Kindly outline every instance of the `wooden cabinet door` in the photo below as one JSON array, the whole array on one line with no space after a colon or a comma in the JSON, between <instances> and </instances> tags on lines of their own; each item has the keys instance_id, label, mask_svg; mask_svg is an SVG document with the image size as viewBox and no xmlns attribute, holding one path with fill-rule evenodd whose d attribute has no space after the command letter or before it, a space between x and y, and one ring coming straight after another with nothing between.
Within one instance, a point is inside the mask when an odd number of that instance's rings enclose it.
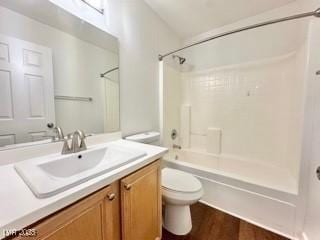
<instances>
[{"instance_id":1,"label":"wooden cabinet door","mask_svg":"<svg viewBox=\"0 0 320 240\"><path fill-rule=\"evenodd\" d=\"M119 225L120 223L120 219L119 182L117 182L107 187L52 215L41 221L40 223L30 227L36 229L38 234L34 237L30 237L27 239L38 240L120 240L120 236L121 230ZM19 237L15 239L25 239L27 238Z\"/></svg>"},{"instance_id":2,"label":"wooden cabinet door","mask_svg":"<svg viewBox=\"0 0 320 240\"><path fill-rule=\"evenodd\" d=\"M160 178L161 174L160 167L160 161L158 161L136 172L121 180L121 205L122 227L122 240L161 240L161 187Z\"/></svg>"}]
</instances>

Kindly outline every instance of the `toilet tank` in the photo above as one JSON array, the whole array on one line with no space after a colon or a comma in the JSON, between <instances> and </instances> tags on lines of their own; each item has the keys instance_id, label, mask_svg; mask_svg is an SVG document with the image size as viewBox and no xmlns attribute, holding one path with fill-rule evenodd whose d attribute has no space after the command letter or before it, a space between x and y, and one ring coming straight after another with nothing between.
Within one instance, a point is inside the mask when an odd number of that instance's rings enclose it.
<instances>
[{"instance_id":1,"label":"toilet tank","mask_svg":"<svg viewBox=\"0 0 320 240\"><path fill-rule=\"evenodd\" d=\"M125 141L126 140L143 143L153 145L160 145L160 134L159 132L155 132L151 131L152 132L146 132L129 136L125 137Z\"/></svg>"}]
</instances>

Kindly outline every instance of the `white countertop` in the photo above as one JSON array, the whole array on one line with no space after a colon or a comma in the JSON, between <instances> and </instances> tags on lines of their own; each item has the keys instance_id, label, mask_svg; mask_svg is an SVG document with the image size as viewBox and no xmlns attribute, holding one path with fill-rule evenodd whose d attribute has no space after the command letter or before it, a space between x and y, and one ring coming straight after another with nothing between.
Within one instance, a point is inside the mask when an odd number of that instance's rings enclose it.
<instances>
[{"instance_id":1,"label":"white countertop","mask_svg":"<svg viewBox=\"0 0 320 240\"><path fill-rule=\"evenodd\" d=\"M14 168L14 164L0 166L0 239L4 239L5 230L9 230L14 229L19 230L47 216L100 189L121 178L161 157L167 152L166 148L127 141L125 140L118 140L111 143L123 146L131 147L145 151L147 155L118 168L65 191L52 197L42 199L36 198L29 188L17 173ZM108 145L109 143L104 144Z\"/></svg>"}]
</instances>

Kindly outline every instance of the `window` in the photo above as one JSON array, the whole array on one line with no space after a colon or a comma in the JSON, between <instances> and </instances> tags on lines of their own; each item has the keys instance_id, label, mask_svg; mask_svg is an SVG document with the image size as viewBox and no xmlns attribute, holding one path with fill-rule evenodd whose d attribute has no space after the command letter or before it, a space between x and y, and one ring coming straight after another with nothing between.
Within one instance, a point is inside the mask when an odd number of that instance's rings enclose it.
<instances>
[{"instance_id":1,"label":"window","mask_svg":"<svg viewBox=\"0 0 320 240\"><path fill-rule=\"evenodd\" d=\"M102 14L104 13L103 4L103 0L80 0L82 1L92 8L96 10Z\"/></svg>"}]
</instances>

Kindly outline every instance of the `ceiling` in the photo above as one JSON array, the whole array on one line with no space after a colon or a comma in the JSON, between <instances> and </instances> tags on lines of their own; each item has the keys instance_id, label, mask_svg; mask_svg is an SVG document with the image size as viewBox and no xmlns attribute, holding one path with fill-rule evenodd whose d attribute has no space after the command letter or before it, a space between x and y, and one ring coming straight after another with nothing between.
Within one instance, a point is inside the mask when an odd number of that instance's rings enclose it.
<instances>
[{"instance_id":1,"label":"ceiling","mask_svg":"<svg viewBox=\"0 0 320 240\"><path fill-rule=\"evenodd\" d=\"M284 5L295 0L144 0L148 5L181 37L185 39L221 26L232 23L237 21Z\"/></svg>"}]
</instances>

